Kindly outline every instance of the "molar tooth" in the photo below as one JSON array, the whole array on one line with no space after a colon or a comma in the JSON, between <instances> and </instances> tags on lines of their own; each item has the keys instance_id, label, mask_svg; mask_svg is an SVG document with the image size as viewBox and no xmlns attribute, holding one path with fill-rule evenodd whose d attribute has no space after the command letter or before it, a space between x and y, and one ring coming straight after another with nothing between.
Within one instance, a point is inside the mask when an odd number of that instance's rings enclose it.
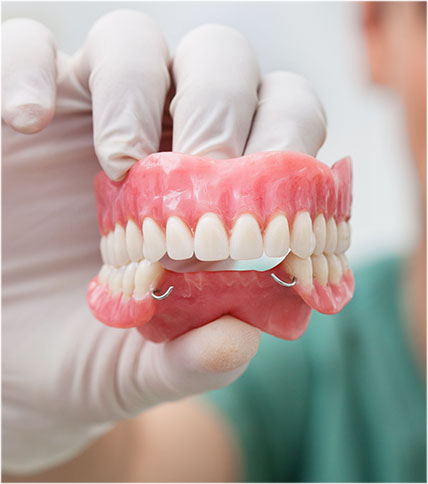
<instances>
[{"instance_id":1,"label":"molar tooth","mask_svg":"<svg viewBox=\"0 0 428 484\"><path fill-rule=\"evenodd\" d=\"M315 247L313 253L316 255L321 255L324 251L325 246L326 242L326 222L324 216L320 213L315 219L313 225L313 231L315 236L316 242Z\"/></svg>"},{"instance_id":2,"label":"molar tooth","mask_svg":"<svg viewBox=\"0 0 428 484\"><path fill-rule=\"evenodd\" d=\"M126 264L129 260L128 254L126 248L126 241L125 230L122 225L116 224L114 232L114 248L115 258L117 265L122 266Z\"/></svg>"},{"instance_id":3,"label":"molar tooth","mask_svg":"<svg viewBox=\"0 0 428 484\"><path fill-rule=\"evenodd\" d=\"M107 261L109 265L115 266L119 264L116 264L116 259L114 247L114 231L110 231L107 236L106 239L106 245Z\"/></svg>"},{"instance_id":4,"label":"molar tooth","mask_svg":"<svg viewBox=\"0 0 428 484\"><path fill-rule=\"evenodd\" d=\"M316 280L323 286L326 286L328 281L328 261L324 255L314 255L310 258L312 259L313 275Z\"/></svg>"},{"instance_id":5,"label":"molar tooth","mask_svg":"<svg viewBox=\"0 0 428 484\"><path fill-rule=\"evenodd\" d=\"M343 254L338 254L337 258L338 257L342 266L342 270L344 274L349 268L349 264L346 255L342 253Z\"/></svg>"},{"instance_id":6,"label":"molar tooth","mask_svg":"<svg viewBox=\"0 0 428 484\"><path fill-rule=\"evenodd\" d=\"M123 289L123 296L124 298L128 298L132 295L134 288L134 282L136 271L138 266L138 262L130 262L132 263L128 264L125 270L123 277L122 285Z\"/></svg>"},{"instance_id":7,"label":"molar tooth","mask_svg":"<svg viewBox=\"0 0 428 484\"><path fill-rule=\"evenodd\" d=\"M151 262L155 262L162 258L166 251L166 246L165 235L163 231L155 221L148 217L144 219L142 230L143 228L143 254L146 259Z\"/></svg>"},{"instance_id":8,"label":"molar tooth","mask_svg":"<svg viewBox=\"0 0 428 484\"><path fill-rule=\"evenodd\" d=\"M110 263L108 259L107 250L107 240L106 236L101 236L100 243L100 248L101 256L103 263L104 264L108 264Z\"/></svg>"},{"instance_id":9,"label":"molar tooth","mask_svg":"<svg viewBox=\"0 0 428 484\"><path fill-rule=\"evenodd\" d=\"M264 249L267 256L272 257L281 257L287 254L289 250L290 242L289 227L287 218L283 215L276 215L269 223L264 233Z\"/></svg>"},{"instance_id":10,"label":"molar tooth","mask_svg":"<svg viewBox=\"0 0 428 484\"><path fill-rule=\"evenodd\" d=\"M336 252L341 253L345 252L350 246L350 240L351 236L349 223L345 221L341 221L337 226L337 243Z\"/></svg>"},{"instance_id":11,"label":"molar tooth","mask_svg":"<svg viewBox=\"0 0 428 484\"><path fill-rule=\"evenodd\" d=\"M337 227L333 217L327 222L326 227L326 241L324 251L327 254L332 254L335 252L337 244Z\"/></svg>"},{"instance_id":12,"label":"molar tooth","mask_svg":"<svg viewBox=\"0 0 428 484\"><path fill-rule=\"evenodd\" d=\"M328 264L329 281L333 284L337 284L340 282L343 273L342 266L339 259L336 255L332 254L329 254L326 256Z\"/></svg>"},{"instance_id":13,"label":"molar tooth","mask_svg":"<svg viewBox=\"0 0 428 484\"><path fill-rule=\"evenodd\" d=\"M260 258L263 254L263 242L259 226L255 218L249 214L244 214L239 217L231 231L230 244L230 257L235 260L244 260Z\"/></svg>"},{"instance_id":14,"label":"molar tooth","mask_svg":"<svg viewBox=\"0 0 428 484\"><path fill-rule=\"evenodd\" d=\"M294 254L301 258L305 259L311 255L311 249L312 241L311 237L312 231L312 222L310 216L308 212L299 212L295 217L292 229L291 236L291 249Z\"/></svg>"},{"instance_id":15,"label":"molar tooth","mask_svg":"<svg viewBox=\"0 0 428 484\"><path fill-rule=\"evenodd\" d=\"M166 227L166 243L168 256L174 260L184 260L192 257L193 253L193 239L191 231L183 221L178 216L173 216L168 219Z\"/></svg>"},{"instance_id":16,"label":"molar tooth","mask_svg":"<svg viewBox=\"0 0 428 484\"><path fill-rule=\"evenodd\" d=\"M198 259L202 261L215 261L228 259L229 253L229 243L226 231L219 217L213 213L206 213L198 221L195 231L194 242L195 254Z\"/></svg>"},{"instance_id":17,"label":"molar tooth","mask_svg":"<svg viewBox=\"0 0 428 484\"><path fill-rule=\"evenodd\" d=\"M129 257L132 261L137 262L143 258L143 237L141 231L133 220L129 220L126 227L126 246Z\"/></svg>"},{"instance_id":18,"label":"molar tooth","mask_svg":"<svg viewBox=\"0 0 428 484\"><path fill-rule=\"evenodd\" d=\"M117 269L116 268L112 268L110 273L109 280L109 287L110 291L113 296L121 292L122 286L122 281L125 268L126 267L121 267Z\"/></svg>"},{"instance_id":19,"label":"molar tooth","mask_svg":"<svg viewBox=\"0 0 428 484\"><path fill-rule=\"evenodd\" d=\"M109 280L109 277L111 269L112 269L110 265L104 264L101 268L100 272L98 274L98 281L102 284L107 284Z\"/></svg>"},{"instance_id":20,"label":"molar tooth","mask_svg":"<svg viewBox=\"0 0 428 484\"><path fill-rule=\"evenodd\" d=\"M162 265L158 262L152 263L147 260L144 260L139 263L135 273L135 285L134 298L138 300L144 298L147 294L151 288L156 289L157 282L163 271Z\"/></svg>"},{"instance_id":21,"label":"molar tooth","mask_svg":"<svg viewBox=\"0 0 428 484\"><path fill-rule=\"evenodd\" d=\"M292 253L290 253L283 262L286 272L295 276L297 280L297 282L304 286L308 287L312 286L312 280L313 274L311 258L310 257L302 259Z\"/></svg>"}]
</instances>

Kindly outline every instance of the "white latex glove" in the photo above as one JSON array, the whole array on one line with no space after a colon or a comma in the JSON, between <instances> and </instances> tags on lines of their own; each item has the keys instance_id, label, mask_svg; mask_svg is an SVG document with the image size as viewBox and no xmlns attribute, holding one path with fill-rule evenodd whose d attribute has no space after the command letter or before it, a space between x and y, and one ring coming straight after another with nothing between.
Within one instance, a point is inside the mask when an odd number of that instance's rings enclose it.
<instances>
[{"instance_id":1,"label":"white latex glove","mask_svg":"<svg viewBox=\"0 0 428 484\"><path fill-rule=\"evenodd\" d=\"M154 344L144 340L137 331L110 328L93 319L85 303L86 283L100 269L99 240L92 185L99 161L109 177L119 181L134 162L157 150L161 141L162 110L170 83L168 47L156 23L140 12L121 10L102 17L93 27L82 50L70 58L56 51L52 37L44 26L30 20L16 19L3 23L3 121L3 175L3 471L10 473L37 472L71 458L120 419L131 417L156 404L227 385L241 375L258 348L259 330L227 316L165 344ZM187 35L179 45L171 68L178 88L170 109L173 119L173 150L217 158L235 157L248 152L289 149L315 154L325 137L325 119L319 102L305 80L293 74L278 71L261 80L257 63L249 44L240 34L229 28L214 25L199 27Z\"/></svg>"}]
</instances>

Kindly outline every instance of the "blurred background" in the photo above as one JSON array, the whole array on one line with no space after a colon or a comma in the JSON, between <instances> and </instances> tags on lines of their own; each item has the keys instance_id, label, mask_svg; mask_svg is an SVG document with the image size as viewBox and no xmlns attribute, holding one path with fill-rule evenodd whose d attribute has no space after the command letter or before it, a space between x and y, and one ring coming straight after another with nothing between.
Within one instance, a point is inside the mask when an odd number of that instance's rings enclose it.
<instances>
[{"instance_id":1,"label":"blurred background","mask_svg":"<svg viewBox=\"0 0 428 484\"><path fill-rule=\"evenodd\" d=\"M181 37L189 30L203 23L219 23L231 26L242 32L254 46L263 73L275 70L289 70L299 73L311 82L323 102L328 118L328 136L324 147L320 150L318 158L330 166L344 155L351 155L354 165L352 229L352 244L348 254L352 265L386 253L403 251L412 247L419 233L417 224L419 195L415 188L415 174L409 147L405 138L405 120L398 102L392 93L370 84L361 28L360 13L357 2L157 2L2 2L2 18L29 17L42 22L53 32L59 48L71 54L81 46L90 27L103 14L117 8L132 8L142 10L154 17L161 26L173 53Z\"/></svg>"}]
</instances>

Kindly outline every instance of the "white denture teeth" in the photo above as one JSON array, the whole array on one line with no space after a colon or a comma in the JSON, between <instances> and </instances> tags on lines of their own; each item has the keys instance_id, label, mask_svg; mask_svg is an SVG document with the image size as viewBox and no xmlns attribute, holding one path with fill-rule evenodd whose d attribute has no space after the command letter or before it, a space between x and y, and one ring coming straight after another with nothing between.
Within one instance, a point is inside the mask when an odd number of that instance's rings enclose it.
<instances>
[{"instance_id":1,"label":"white denture teeth","mask_svg":"<svg viewBox=\"0 0 428 484\"><path fill-rule=\"evenodd\" d=\"M173 216L168 219L166 227L166 243L168 256L174 260L184 260L192 257L194 249L193 248L193 239L191 231L179 217Z\"/></svg>"},{"instance_id":2,"label":"white denture teeth","mask_svg":"<svg viewBox=\"0 0 428 484\"><path fill-rule=\"evenodd\" d=\"M336 255L332 254L329 254L325 257L327 258L328 266L328 270L329 282L333 284L337 284L340 282L343 272L342 266L340 261L339 259Z\"/></svg>"},{"instance_id":3,"label":"white denture teeth","mask_svg":"<svg viewBox=\"0 0 428 484\"><path fill-rule=\"evenodd\" d=\"M312 284L313 275L311 258L309 257L304 259L300 258L294 254L290 253L283 262L285 270L296 278L298 283L304 286L310 287Z\"/></svg>"},{"instance_id":4,"label":"white denture teeth","mask_svg":"<svg viewBox=\"0 0 428 484\"><path fill-rule=\"evenodd\" d=\"M112 268L110 265L104 264L98 274L98 281L102 284L107 284L109 280L109 276L112 269Z\"/></svg>"},{"instance_id":5,"label":"white denture teeth","mask_svg":"<svg viewBox=\"0 0 428 484\"><path fill-rule=\"evenodd\" d=\"M134 285L135 279L135 275L137 270L138 264L137 262L131 262L126 268L123 277L122 285L123 291L123 296L128 299L132 294L134 290L135 284Z\"/></svg>"},{"instance_id":6,"label":"white denture teeth","mask_svg":"<svg viewBox=\"0 0 428 484\"><path fill-rule=\"evenodd\" d=\"M107 260L107 239L105 236L101 236L100 243L100 247L101 257L104 265L105 264L109 264L111 262Z\"/></svg>"},{"instance_id":7,"label":"white denture teeth","mask_svg":"<svg viewBox=\"0 0 428 484\"><path fill-rule=\"evenodd\" d=\"M136 262L140 261L143 257L143 238L142 233L138 226L133 220L129 220L126 227L126 246L129 257L131 261Z\"/></svg>"},{"instance_id":8,"label":"white denture teeth","mask_svg":"<svg viewBox=\"0 0 428 484\"><path fill-rule=\"evenodd\" d=\"M350 229L350 224L345 221L341 221L337 226L337 243L336 252L340 254L344 252L349 249L351 236Z\"/></svg>"},{"instance_id":9,"label":"white denture teeth","mask_svg":"<svg viewBox=\"0 0 428 484\"><path fill-rule=\"evenodd\" d=\"M165 295L155 296L157 279L164 269L162 263L170 270L181 272L187 271L169 267L167 261L186 261L191 264L201 264L200 270L234 270L255 270L251 268L243 268L235 265L218 266L223 261L249 261L264 258L278 258L276 264L282 263L286 271L302 286L311 287L314 278L322 286L339 284L344 274L350 268L344 252L350 247L350 225L346 220L336 224L334 217L326 221L324 214L318 214L312 222L309 212L301 211L296 214L291 230L286 215L281 212L272 217L262 233L256 218L249 213L240 215L233 226L229 237L221 218L216 213L210 212L204 213L197 222L194 234L183 220L176 216L169 217L167 221L165 231L150 217L145 217L141 230L134 220L128 220L125 228L118 222L107 235L101 236L100 247L103 264L98 274L98 283L107 285L111 294L116 295L121 292L124 299L130 298L143 299L150 290L154 299L164 299ZM218 261L214 268L205 269L203 263ZM242 262L242 264L252 264L252 262ZM166 261L159 262L164 256Z\"/></svg>"},{"instance_id":10,"label":"white denture teeth","mask_svg":"<svg viewBox=\"0 0 428 484\"><path fill-rule=\"evenodd\" d=\"M264 233L264 249L267 256L272 257L281 257L286 255L289 250L290 241L288 219L283 215L276 215L269 223Z\"/></svg>"},{"instance_id":11,"label":"white denture teeth","mask_svg":"<svg viewBox=\"0 0 428 484\"><path fill-rule=\"evenodd\" d=\"M324 216L320 213L315 219L313 225L313 234L314 232L316 243L313 252L316 255L321 255L324 251L325 246L326 242L326 222Z\"/></svg>"},{"instance_id":12,"label":"white denture teeth","mask_svg":"<svg viewBox=\"0 0 428 484\"><path fill-rule=\"evenodd\" d=\"M195 255L198 260L205 261L218 261L227 259L229 256L229 242L227 234L223 224L219 217L213 213L205 213L199 220L195 229L194 244Z\"/></svg>"},{"instance_id":13,"label":"white denture teeth","mask_svg":"<svg viewBox=\"0 0 428 484\"><path fill-rule=\"evenodd\" d=\"M252 215L248 214L243 214L238 219L232 228L230 240L230 257L235 260L247 260L259 258L263 255L263 242L262 237L258 223Z\"/></svg>"},{"instance_id":14,"label":"white denture teeth","mask_svg":"<svg viewBox=\"0 0 428 484\"><path fill-rule=\"evenodd\" d=\"M113 268L110 273L108 282L110 291L113 296L120 293L122 289L122 282L125 269L124 267L118 268L120 269Z\"/></svg>"},{"instance_id":15,"label":"white denture teeth","mask_svg":"<svg viewBox=\"0 0 428 484\"><path fill-rule=\"evenodd\" d=\"M330 218L326 224L326 241L324 251L327 254L332 254L336 251L337 241L337 227L335 222L333 218Z\"/></svg>"},{"instance_id":16,"label":"white denture teeth","mask_svg":"<svg viewBox=\"0 0 428 484\"><path fill-rule=\"evenodd\" d=\"M121 266L126 265L129 259L126 247L126 241L125 230L122 225L116 224L114 232L114 250L116 265Z\"/></svg>"},{"instance_id":17,"label":"white denture teeth","mask_svg":"<svg viewBox=\"0 0 428 484\"><path fill-rule=\"evenodd\" d=\"M151 287L155 288L158 280L163 271L163 267L159 262L151 263L147 260L144 260L139 263L135 273L135 277L134 284L135 282L134 298L138 300L144 298L148 293Z\"/></svg>"},{"instance_id":18,"label":"white denture teeth","mask_svg":"<svg viewBox=\"0 0 428 484\"><path fill-rule=\"evenodd\" d=\"M144 219L142 230L143 228L143 254L146 259L151 262L156 262L164 256L166 252L166 244L165 235L163 231L155 221L148 217Z\"/></svg>"},{"instance_id":19,"label":"white denture teeth","mask_svg":"<svg viewBox=\"0 0 428 484\"><path fill-rule=\"evenodd\" d=\"M294 254L303 259L307 258L311 255L312 237L311 239L312 231L312 223L311 218L308 212L299 212L295 217L291 233L291 245L290 243L291 250Z\"/></svg>"},{"instance_id":20,"label":"white denture teeth","mask_svg":"<svg viewBox=\"0 0 428 484\"><path fill-rule=\"evenodd\" d=\"M344 274L349 268L349 265L348 260L345 254L341 253L343 254L338 254L338 257L342 266L342 270Z\"/></svg>"},{"instance_id":21,"label":"white denture teeth","mask_svg":"<svg viewBox=\"0 0 428 484\"><path fill-rule=\"evenodd\" d=\"M108 264L113 265L111 266L116 266L116 260L114 248L114 232L112 231L107 235L106 240L106 244L107 260Z\"/></svg>"},{"instance_id":22,"label":"white denture teeth","mask_svg":"<svg viewBox=\"0 0 428 484\"><path fill-rule=\"evenodd\" d=\"M326 286L328 281L328 263L326 257L323 255L314 255L311 257L312 263L313 273L314 279L316 279L322 286Z\"/></svg>"}]
</instances>

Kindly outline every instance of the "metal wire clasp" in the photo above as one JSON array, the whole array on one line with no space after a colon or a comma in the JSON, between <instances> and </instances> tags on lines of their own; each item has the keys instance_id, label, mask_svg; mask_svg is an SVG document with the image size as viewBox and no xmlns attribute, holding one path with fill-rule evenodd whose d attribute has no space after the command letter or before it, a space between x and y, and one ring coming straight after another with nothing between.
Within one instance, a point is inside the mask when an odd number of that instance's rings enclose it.
<instances>
[{"instance_id":1,"label":"metal wire clasp","mask_svg":"<svg viewBox=\"0 0 428 484\"><path fill-rule=\"evenodd\" d=\"M274 281L280 285L286 287L294 287L292 286L296 285L297 281L296 277L293 276L293 278L291 282L289 283L285 282L278 278L275 274L272 273L270 274Z\"/></svg>"},{"instance_id":2,"label":"metal wire clasp","mask_svg":"<svg viewBox=\"0 0 428 484\"><path fill-rule=\"evenodd\" d=\"M157 291L158 292L160 291L158 289L152 290L150 292L152 298L156 300L162 300L168 297L171 293L174 288L174 286L170 286L166 291L165 293L160 295L156 295Z\"/></svg>"}]
</instances>

